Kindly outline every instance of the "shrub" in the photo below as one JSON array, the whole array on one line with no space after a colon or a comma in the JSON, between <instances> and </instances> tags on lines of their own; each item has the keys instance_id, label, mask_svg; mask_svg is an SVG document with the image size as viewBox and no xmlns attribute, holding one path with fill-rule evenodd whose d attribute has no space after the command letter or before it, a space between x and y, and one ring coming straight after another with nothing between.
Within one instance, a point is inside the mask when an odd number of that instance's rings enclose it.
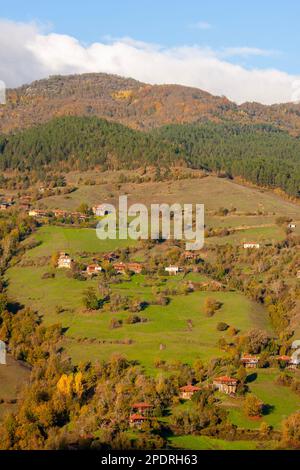
<instances>
[{"instance_id":1,"label":"shrub","mask_svg":"<svg viewBox=\"0 0 300 470\"><path fill-rule=\"evenodd\" d=\"M219 322L217 326L217 330L220 331L224 331L228 330L229 326L229 325L223 322Z\"/></svg>"}]
</instances>

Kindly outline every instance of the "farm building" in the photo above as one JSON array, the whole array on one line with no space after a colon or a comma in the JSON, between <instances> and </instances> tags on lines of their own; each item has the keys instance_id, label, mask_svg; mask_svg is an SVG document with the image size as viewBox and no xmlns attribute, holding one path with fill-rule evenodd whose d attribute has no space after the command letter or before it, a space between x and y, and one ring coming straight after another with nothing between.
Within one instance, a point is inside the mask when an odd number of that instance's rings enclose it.
<instances>
[{"instance_id":1,"label":"farm building","mask_svg":"<svg viewBox=\"0 0 300 470\"><path fill-rule=\"evenodd\" d=\"M235 395L237 389L237 385L238 383L237 379L226 376L222 376L215 379L214 378L213 384L215 388L219 390L219 391L229 395Z\"/></svg>"},{"instance_id":2,"label":"farm building","mask_svg":"<svg viewBox=\"0 0 300 470\"><path fill-rule=\"evenodd\" d=\"M93 207L92 210L95 216L99 217L103 217L112 213L111 205L103 203L105 204L98 205Z\"/></svg>"},{"instance_id":3,"label":"farm building","mask_svg":"<svg viewBox=\"0 0 300 470\"><path fill-rule=\"evenodd\" d=\"M62 251L59 255L58 261L57 265L59 269L60 268L71 269L72 265L72 261L73 262L71 258L67 253L63 252Z\"/></svg>"},{"instance_id":4,"label":"farm building","mask_svg":"<svg viewBox=\"0 0 300 470\"><path fill-rule=\"evenodd\" d=\"M165 271L170 275L177 275L179 272L179 267L177 266L171 266L171 265L167 267L166 266Z\"/></svg>"},{"instance_id":5,"label":"farm building","mask_svg":"<svg viewBox=\"0 0 300 470\"><path fill-rule=\"evenodd\" d=\"M189 384L189 385L181 387L179 390L180 390L180 398L186 400L190 400L195 393L199 391L200 391L200 387Z\"/></svg>"},{"instance_id":6,"label":"farm building","mask_svg":"<svg viewBox=\"0 0 300 470\"><path fill-rule=\"evenodd\" d=\"M244 249L258 249L260 248L260 244L258 243L244 243L243 245Z\"/></svg>"},{"instance_id":7,"label":"farm building","mask_svg":"<svg viewBox=\"0 0 300 470\"><path fill-rule=\"evenodd\" d=\"M102 271L102 267L97 264L92 264L88 266L87 265L87 269L86 271L88 275L94 275L98 274Z\"/></svg>"},{"instance_id":8,"label":"farm building","mask_svg":"<svg viewBox=\"0 0 300 470\"><path fill-rule=\"evenodd\" d=\"M248 354L250 355L244 355L241 359L242 364L247 368L257 368L258 366L259 361L259 357L255 356Z\"/></svg>"}]
</instances>

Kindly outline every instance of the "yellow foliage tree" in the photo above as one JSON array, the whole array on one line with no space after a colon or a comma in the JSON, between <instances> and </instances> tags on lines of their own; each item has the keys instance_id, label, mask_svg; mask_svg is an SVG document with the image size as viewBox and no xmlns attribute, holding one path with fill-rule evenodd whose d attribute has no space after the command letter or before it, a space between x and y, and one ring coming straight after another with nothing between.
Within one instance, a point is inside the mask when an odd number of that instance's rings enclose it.
<instances>
[{"instance_id":1,"label":"yellow foliage tree","mask_svg":"<svg viewBox=\"0 0 300 470\"><path fill-rule=\"evenodd\" d=\"M66 396L71 396L73 391L74 377L73 373L69 375L63 374L60 378L57 384L57 388L60 393Z\"/></svg>"}]
</instances>

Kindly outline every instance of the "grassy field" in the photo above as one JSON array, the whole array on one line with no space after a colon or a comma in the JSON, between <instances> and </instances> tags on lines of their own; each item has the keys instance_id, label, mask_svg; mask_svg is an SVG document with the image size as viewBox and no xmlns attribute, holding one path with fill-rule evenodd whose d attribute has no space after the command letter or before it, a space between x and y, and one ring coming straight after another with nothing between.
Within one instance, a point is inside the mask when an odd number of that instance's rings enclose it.
<instances>
[{"instance_id":1,"label":"grassy field","mask_svg":"<svg viewBox=\"0 0 300 470\"><path fill-rule=\"evenodd\" d=\"M276 429L280 429L282 420L286 418L291 414L299 410L300 406L300 395L295 393L289 388L275 384L275 381L281 371L277 369L256 370L250 378L249 387L250 391L263 401L266 406L266 411L262 418L257 420L248 419L244 414L242 408L242 399L237 398L231 399L226 399L229 412L230 420L239 427L249 429L258 429L262 421L264 421ZM295 373L299 376L299 372Z\"/></svg>"},{"instance_id":2,"label":"grassy field","mask_svg":"<svg viewBox=\"0 0 300 470\"><path fill-rule=\"evenodd\" d=\"M108 202L116 204L118 196L122 194L127 194L129 204L141 202L149 206L153 203L172 203L176 202L187 203L201 203L205 204L206 211L215 211L222 207L230 209L234 208L241 212L252 213L257 211L267 213L274 216L279 215L285 215L300 221L300 206L284 200L270 191L243 186L233 181L212 176L204 178L186 179L177 181L161 182L153 182L138 184L131 183L119 184L118 179L121 173L127 175L126 171L101 173L93 172L85 175L85 179L91 178L102 183L91 186L86 186L80 182L76 191L66 196L62 195L43 199L42 202L45 207L54 208L62 208L75 210L84 201L91 205L103 202ZM67 176L70 184L77 184L79 179L83 175L79 173L74 173ZM132 176L131 172L127 173Z\"/></svg>"},{"instance_id":3,"label":"grassy field","mask_svg":"<svg viewBox=\"0 0 300 470\"><path fill-rule=\"evenodd\" d=\"M96 237L96 229L74 228L44 225L27 241L30 242L34 240L40 244L39 246L27 251L25 257L34 258L49 256L58 251L64 251L73 256L82 252L99 253L129 246L135 243L131 240L100 240Z\"/></svg>"},{"instance_id":4,"label":"grassy field","mask_svg":"<svg viewBox=\"0 0 300 470\"><path fill-rule=\"evenodd\" d=\"M151 305L141 313L147 319L146 323L130 325L125 324L117 329L110 329L110 322L113 317L124 321L130 312L113 313L102 311L87 314L82 307L82 292L89 286L97 287L98 280L79 281L68 277L65 271L56 270L55 279L42 279L43 274L49 270L49 266L39 267L23 267L16 265L8 270L9 295L21 304L30 306L44 316L45 323L61 322L67 330L66 337L66 348L75 361L90 359L105 359L115 352L122 352L131 359L138 359L151 370L155 359L172 360L178 359L192 363L198 356L206 361L222 354L217 345L217 341L223 335L215 329L220 321L224 321L242 332L254 327L269 329L267 315L264 309L237 292L199 292L173 297L169 305L165 306ZM112 289L129 297L134 296L144 301L149 301L153 298L152 286L147 284L147 278L142 275L135 275L130 281L111 285ZM211 318L205 317L203 305L206 297L213 297L222 303L222 308ZM35 257L48 254L53 248L53 243L50 236L42 245L28 252L26 256ZM178 284L182 281L182 276L163 279L159 282L165 287ZM70 252L81 251L81 246L68 246ZM189 274L192 279L200 281L204 278L194 274ZM66 311L59 314L55 312L58 305ZM64 234L67 229L55 228L55 234L61 230ZM192 321L193 326L190 332L188 326L188 320ZM49 235L48 226L41 231ZM165 344L166 348L160 352L160 344ZM82 342L83 337L91 341ZM75 243L79 243L76 236Z\"/></svg>"},{"instance_id":5,"label":"grassy field","mask_svg":"<svg viewBox=\"0 0 300 470\"><path fill-rule=\"evenodd\" d=\"M172 446L177 449L209 450L255 450L257 446L257 441L229 441L203 436L191 436L179 436L171 437L169 441Z\"/></svg>"}]
</instances>

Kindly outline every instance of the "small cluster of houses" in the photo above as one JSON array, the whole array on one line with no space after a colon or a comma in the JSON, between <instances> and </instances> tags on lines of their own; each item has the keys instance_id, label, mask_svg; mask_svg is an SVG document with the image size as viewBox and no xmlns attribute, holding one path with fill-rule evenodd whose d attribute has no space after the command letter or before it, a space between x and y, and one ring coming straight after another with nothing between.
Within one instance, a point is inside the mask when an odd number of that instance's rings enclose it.
<instances>
[{"instance_id":1,"label":"small cluster of houses","mask_svg":"<svg viewBox=\"0 0 300 470\"><path fill-rule=\"evenodd\" d=\"M31 217L42 218L50 216L53 216L57 218L69 218L67 217L75 218L82 221L85 221L89 219L89 216L85 214L78 212L70 212L63 210L57 209L53 210L49 210L31 209L27 214Z\"/></svg>"},{"instance_id":2,"label":"small cluster of houses","mask_svg":"<svg viewBox=\"0 0 300 470\"><path fill-rule=\"evenodd\" d=\"M116 262L112 265L117 274L123 274L127 272L132 272L136 274L140 274L144 268L142 264L134 262L126 262L128 263L120 262ZM74 261L68 253L64 252L60 252L57 263L57 268L67 269L71 269L74 263ZM86 273L88 275L97 275L102 271L102 267L97 263L94 263L87 266ZM116 260L117 256L113 253L109 253L104 255L103 254L103 259L111 262Z\"/></svg>"},{"instance_id":3,"label":"small cluster of houses","mask_svg":"<svg viewBox=\"0 0 300 470\"><path fill-rule=\"evenodd\" d=\"M113 264L114 270L115 270L117 274L123 274L127 272L132 272L136 274L140 274L141 273L143 269L143 265L139 263L133 262L123 263L125 262L118 262Z\"/></svg>"},{"instance_id":4,"label":"small cluster of houses","mask_svg":"<svg viewBox=\"0 0 300 470\"><path fill-rule=\"evenodd\" d=\"M295 370L299 368L300 364L300 360L297 352L293 354L292 355L292 356L285 355L277 356L276 359L279 363L284 363L287 369L290 370ZM258 368L259 364L260 357L248 354L249 355L244 355L241 359L241 363L247 368Z\"/></svg>"},{"instance_id":5,"label":"small cluster of houses","mask_svg":"<svg viewBox=\"0 0 300 470\"><path fill-rule=\"evenodd\" d=\"M59 255L57 262L57 267L60 269L71 269L74 263L73 259L71 257L68 253L64 252L60 252ZM95 263L87 266L86 273L88 275L95 275L99 274L102 270L101 266Z\"/></svg>"}]
</instances>

